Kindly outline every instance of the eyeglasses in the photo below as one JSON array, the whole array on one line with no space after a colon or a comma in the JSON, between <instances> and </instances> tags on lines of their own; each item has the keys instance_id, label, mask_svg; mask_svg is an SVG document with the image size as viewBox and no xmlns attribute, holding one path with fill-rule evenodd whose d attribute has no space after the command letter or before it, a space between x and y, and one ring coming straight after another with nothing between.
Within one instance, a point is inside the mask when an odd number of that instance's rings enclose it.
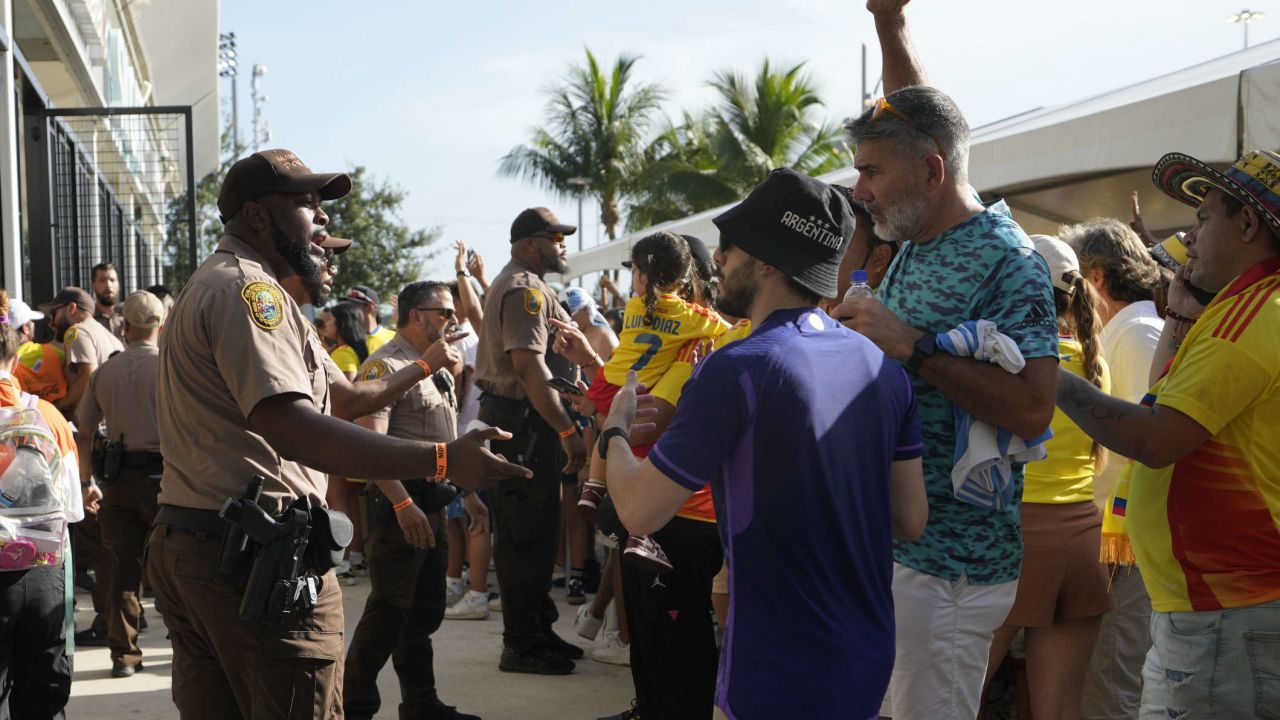
<instances>
[{"instance_id":1,"label":"eyeglasses","mask_svg":"<svg viewBox=\"0 0 1280 720\"><path fill-rule=\"evenodd\" d=\"M729 249L733 247L733 244L727 240L722 233L718 242L718 249L721 254L727 253Z\"/></svg>"},{"instance_id":2,"label":"eyeglasses","mask_svg":"<svg viewBox=\"0 0 1280 720\"><path fill-rule=\"evenodd\" d=\"M891 105L886 98L881 97L874 104L870 121L873 122L881 118L885 112L890 113L916 131L929 137L934 141L940 155L945 161L947 156L942 144L935 135L925 130L905 114Z\"/></svg>"},{"instance_id":3,"label":"eyeglasses","mask_svg":"<svg viewBox=\"0 0 1280 720\"><path fill-rule=\"evenodd\" d=\"M439 313L447 320L452 319L455 315L455 309L447 307L417 307L416 310L423 311L433 311Z\"/></svg>"},{"instance_id":4,"label":"eyeglasses","mask_svg":"<svg viewBox=\"0 0 1280 720\"><path fill-rule=\"evenodd\" d=\"M547 239L554 243L561 245L565 244L565 234L560 232L554 233L547 233L536 233L528 237L535 237Z\"/></svg>"}]
</instances>

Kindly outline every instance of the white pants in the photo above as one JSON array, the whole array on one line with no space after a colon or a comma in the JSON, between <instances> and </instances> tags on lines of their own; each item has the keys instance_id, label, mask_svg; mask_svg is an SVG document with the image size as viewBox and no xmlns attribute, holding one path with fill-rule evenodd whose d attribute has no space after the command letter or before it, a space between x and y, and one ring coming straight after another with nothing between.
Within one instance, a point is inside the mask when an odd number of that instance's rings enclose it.
<instances>
[{"instance_id":1,"label":"white pants","mask_svg":"<svg viewBox=\"0 0 1280 720\"><path fill-rule=\"evenodd\" d=\"M895 563L893 581L896 628L896 660L881 715L898 720L973 720L978 713L994 631L1003 624L1015 600L1017 581L994 585L971 585L965 576L954 582L926 574Z\"/></svg>"}]
</instances>

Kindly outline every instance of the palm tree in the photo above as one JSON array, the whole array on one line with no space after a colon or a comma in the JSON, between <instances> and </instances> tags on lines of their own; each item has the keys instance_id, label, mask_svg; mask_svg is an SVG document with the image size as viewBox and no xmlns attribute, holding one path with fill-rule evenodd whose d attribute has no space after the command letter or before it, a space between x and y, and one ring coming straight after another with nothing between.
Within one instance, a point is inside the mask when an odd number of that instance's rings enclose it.
<instances>
[{"instance_id":1,"label":"palm tree","mask_svg":"<svg viewBox=\"0 0 1280 720\"><path fill-rule=\"evenodd\" d=\"M844 166L848 160L837 149L841 131L838 125L815 117L824 103L800 63L781 72L773 71L767 58L753 81L736 71L719 71L709 83L720 95L715 106L702 115L685 114L682 125L669 127L646 149L647 168L637 177L644 186L633 193L635 200L629 208L628 227L637 229L731 202L749 192L775 168L787 166L815 176Z\"/></svg>"},{"instance_id":2,"label":"palm tree","mask_svg":"<svg viewBox=\"0 0 1280 720\"><path fill-rule=\"evenodd\" d=\"M596 198L601 209L601 221L609 238L614 240L620 217L619 204L633 185L633 177L641 170L646 134L665 94L660 85L637 83L631 77L638 57L620 56L606 76L592 51L586 49L586 66L572 65L564 85L551 89L545 126L534 128L529 144L517 146L501 159L499 171L502 175L520 177L564 197L575 197L580 189L568 181L572 178L586 178L585 191Z\"/></svg>"}]
</instances>

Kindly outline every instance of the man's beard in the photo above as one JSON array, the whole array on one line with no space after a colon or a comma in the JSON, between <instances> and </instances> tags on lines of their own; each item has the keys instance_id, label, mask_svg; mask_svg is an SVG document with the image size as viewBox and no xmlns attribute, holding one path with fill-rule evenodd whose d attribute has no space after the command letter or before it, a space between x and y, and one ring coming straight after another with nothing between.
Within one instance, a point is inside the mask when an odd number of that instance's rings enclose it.
<instances>
[{"instance_id":1,"label":"man's beard","mask_svg":"<svg viewBox=\"0 0 1280 720\"><path fill-rule=\"evenodd\" d=\"M914 185L905 191L899 199L888 205L868 204L867 209L876 211L882 218L874 224L874 234L881 240L896 242L911 239L911 233L917 224L923 212L926 200Z\"/></svg>"},{"instance_id":2,"label":"man's beard","mask_svg":"<svg viewBox=\"0 0 1280 720\"><path fill-rule=\"evenodd\" d=\"M747 262L727 274L721 285L717 301L717 309L724 313L737 318L748 318L759 286L753 277L754 263Z\"/></svg>"},{"instance_id":3,"label":"man's beard","mask_svg":"<svg viewBox=\"0 0 1280 720\"><path fill-rule=\"evenodd\" d=\"M117 298L115 294L107 295L95 293L95 296L98 304L105 307L112 307L117 303Z\"/></svg>"},{"instance_id":4,"label":"man's beard","mask_svg":"<svg viewBox=\"0 0 1280 720\"><path fill-rule=\"evenodd\" d=\"M272 240L274 248L284 259L288 265L299 278L313 305L320 305L328 299L330 292L323 281L323 267L310 253L310 239L304 245L293 241L275 221L271 219Z\"/></svg>"},{"instance_id":5,"label":"man's beard","mask_svg":"<svg viewBox=\"0 0 1280 720\"><path fill-rule=\"evenodd\" d=\"M558 250L553 250L551 254L542 254L541 257L543 269L545 272L561 274L562 275L568 272L569 268L567 261L561 257Z\"/></svg>"}]
</instances>

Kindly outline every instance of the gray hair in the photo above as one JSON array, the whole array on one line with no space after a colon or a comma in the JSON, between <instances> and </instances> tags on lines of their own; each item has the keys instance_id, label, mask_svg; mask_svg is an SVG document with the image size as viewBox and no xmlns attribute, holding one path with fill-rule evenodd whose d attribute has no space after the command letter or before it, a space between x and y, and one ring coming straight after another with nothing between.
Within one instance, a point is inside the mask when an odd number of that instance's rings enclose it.
<instances>
[{"instance_id":1,"label":"gray hair","mask_svg":"<svg viewBox=\"0 0 1280 720\"><path fill-rule=\"evenodd\" d=\"M904 152L921 157L937 153L939 144L944 154L945 171L953 184L962 185L968 182L967 172L970 136L970 129L959 108L949 96L932 87L919 85L902 88L886 97L888 103L911 122L890 111L886 111L873 121L874 108L846 124L845 129L855 147L861 141L875 139L888 139Z\"/></svg>"},{"instance_id":2,"label":"gray hair","mask_svg":"<svg viewBox=\"0 0 1280 720\"><path fill-rule=\"evenodd\" d=\"M1102 269L1107 294L1117 301L1128 303L1154 299L1154 293L1163 283L1160 267L1137 234L1128 224L1113 218L1096 218L1077 224L1064 226L1060 229L1059 238L1075 250L1083 273L1087 274L1096 268Z\"/></svg>"}]
</instances>

